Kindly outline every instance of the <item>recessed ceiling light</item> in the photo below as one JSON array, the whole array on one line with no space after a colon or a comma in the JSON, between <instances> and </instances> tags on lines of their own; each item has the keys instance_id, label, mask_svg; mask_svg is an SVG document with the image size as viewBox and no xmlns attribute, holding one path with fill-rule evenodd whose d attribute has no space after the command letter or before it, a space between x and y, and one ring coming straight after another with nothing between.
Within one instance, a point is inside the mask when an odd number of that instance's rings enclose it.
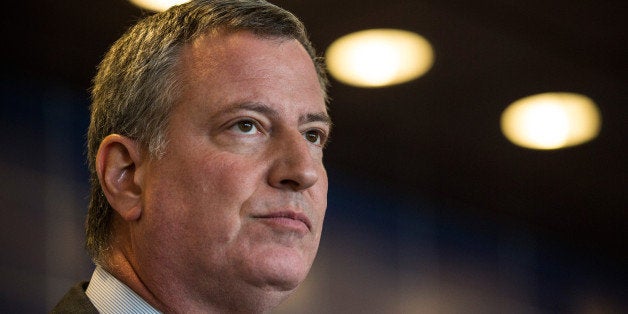
<instances>
[{"instance_id":1,"label":"recessed ceiling light","mask_svg":"<svg viewBox=\"0 0 628 314\"><path fill-rule=\"evenodd\" d=\"M601 124L601 116L595 103L589 98L583 95L571 93L544 93L523 98L511 104L503 113L501 119L501 127L504 134L510 141L519 146L535 149L554 149L577 145L589 141L598 135Z\"/></svg>"},{"instance_id":2,"label":"recessed ceiling light","mask_svg":"<svg viewBox=\"0 0 628 314\"><path fill-rule=\"evenodd\" d=\"M173 6L191 1L189 0L128 0L138 6L142 8L158 12L164 11Z\"/></svg>"},{"instance_id":3,"label":"recessed ceiling light","mask_svg":"<svg viewBox=\"0 0 628 314\"><path fill-rule=\"evenodd\" d=\"M326 62L330 74L340 81L346 84L363 87L377 87L393 85L409 81L419 77L428 71L433 64L434 56L432 47L426 39L419 35L409 31L393 29L371 29L348 34L338 39L330 45L326 52Z\"/></svg>"}]
</instances>

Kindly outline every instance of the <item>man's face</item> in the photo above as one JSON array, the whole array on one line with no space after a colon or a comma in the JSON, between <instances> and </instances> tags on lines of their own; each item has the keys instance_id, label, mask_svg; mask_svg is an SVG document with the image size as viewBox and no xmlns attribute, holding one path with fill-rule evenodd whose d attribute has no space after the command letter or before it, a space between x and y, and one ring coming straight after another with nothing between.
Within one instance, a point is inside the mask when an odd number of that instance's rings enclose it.
<instances>
[{"instance_id":1,"label":"man's face","mask_svg":"<svg viewBox=\"0 0 628 314\"><path fill-rule=\"evenodd\" d=\"M251 286L274 291L288 291L294 289L305 277L317 252L325 213L328 182L323 163L323 146L331 128L322 92L313 63L302 46L295 40L261 39L247 32L205 35L184 48L180 68L184 89L171 114L165 155L157 160L147 161L138 169L142 183L142 215L132 230L134 261L141 280L151 289L169 290L164 286L184 283L188 294L237 289L244 291Z\"/></svg>"}]
</instances>

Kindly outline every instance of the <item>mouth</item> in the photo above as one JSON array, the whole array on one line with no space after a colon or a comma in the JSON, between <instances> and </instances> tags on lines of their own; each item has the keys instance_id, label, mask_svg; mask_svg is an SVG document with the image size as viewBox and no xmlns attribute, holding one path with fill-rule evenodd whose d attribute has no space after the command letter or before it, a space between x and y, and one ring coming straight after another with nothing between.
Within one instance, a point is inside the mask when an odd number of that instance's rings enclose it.
<instances>
[{"instance_id":1,"label":"mouth","mask_svg":"<svg viewBox=\"0 0 628 314\"><path fill-rule=\"evenodd\" d=\"M254 218L261 219L265 221L269 222L286 227L301 229L305 226L309 232L312 228L311 222L308 217L304 214L299 212L289 211L278 211L267 214L254 216Z\"/></svg>"}]
</instances>

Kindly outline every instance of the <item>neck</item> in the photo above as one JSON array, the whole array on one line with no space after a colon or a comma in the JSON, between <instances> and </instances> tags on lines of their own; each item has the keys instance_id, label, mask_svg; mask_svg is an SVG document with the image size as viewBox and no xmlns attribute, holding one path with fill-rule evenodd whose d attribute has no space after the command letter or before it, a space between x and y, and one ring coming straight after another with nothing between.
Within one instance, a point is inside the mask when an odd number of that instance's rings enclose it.
<instances>
[{"instance_id":1,"label":"neck","mask_svg":"<svg viewBox=\"0 0 628 314\"><path fill-rule=\"evenodd\" d=\"M184 278L181 274L173 274L168 271L170 267L166 263L157 268L148 267L154 271L148 271L144 266L146 261L141 261L136 253L128 231L128 226L118 227L113 230L115 235L110 249L101 266L108 272L134 291L148 303L156 309L165 313L264 313L269 312L290 294L285 291L278 291L270 287L259 287L237 284L233 278L207 280L203 287L192 286L188 284L193 280ZM203 273L196 276L204 276Z\"/></svg>"}]
</instances>

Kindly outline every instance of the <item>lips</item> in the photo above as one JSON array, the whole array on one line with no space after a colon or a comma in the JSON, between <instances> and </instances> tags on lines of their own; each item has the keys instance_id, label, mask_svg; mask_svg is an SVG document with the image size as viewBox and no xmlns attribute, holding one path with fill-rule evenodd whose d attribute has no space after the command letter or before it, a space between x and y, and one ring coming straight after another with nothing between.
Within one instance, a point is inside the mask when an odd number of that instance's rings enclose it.
<instances>
[{"instance_id":1,"label":"lips","mask_svg":"<svg viewBox=\"0 0 628 314\"><path fill-rule=\"evenodd\" d=\"M254 218L263 219L274 220L278 220L287 219L302 223L311 231L312 227L309 218L304 214L300 212L288 211L278 211L267 214L254 216Z\"/></svg>"}]
</instances>

